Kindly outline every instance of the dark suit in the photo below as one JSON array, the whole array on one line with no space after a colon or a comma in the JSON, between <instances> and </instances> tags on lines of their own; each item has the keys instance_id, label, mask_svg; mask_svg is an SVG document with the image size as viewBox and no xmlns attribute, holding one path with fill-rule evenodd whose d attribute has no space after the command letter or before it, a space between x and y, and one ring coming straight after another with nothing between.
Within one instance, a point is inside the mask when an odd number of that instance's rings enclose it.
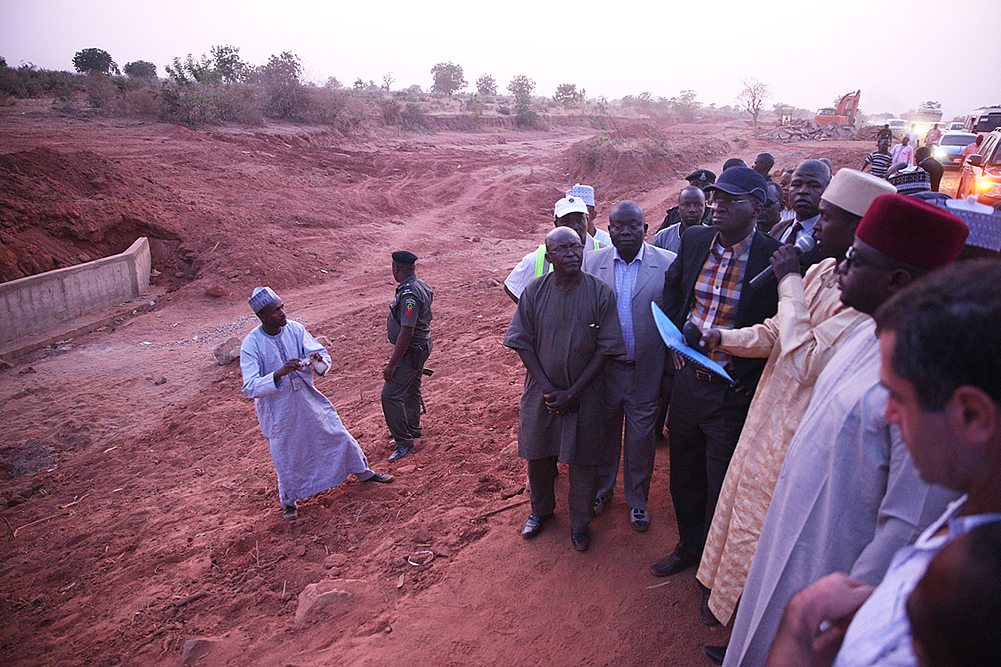
<instances>
[{"instance_id":1,"label":"dark suit","mask_svg":"<svg viewBox=\"0 0 1001 667\"><path fill-rule=\"evenodd\" d=\"M668 423L670 442L670 487L679 529L678 555L700 556L725 473L749 408L751 398L767 359L732 357L729 373L746 390L738 392L723 380L696 369L690 363L675 374ZM694 286L708 258L717 231L713 228L693 227L683 233L677 258L666 273L663 299L664 311L680 329L688 319L695 304ZM748 327L776 314L778 302L777 284L773 282L758 290L749 287L750 280L769 265L769 258L781 244L766 234L755 232L748 254L740 296L736 307L734 328Z\"/></svg>"}]
</instances>

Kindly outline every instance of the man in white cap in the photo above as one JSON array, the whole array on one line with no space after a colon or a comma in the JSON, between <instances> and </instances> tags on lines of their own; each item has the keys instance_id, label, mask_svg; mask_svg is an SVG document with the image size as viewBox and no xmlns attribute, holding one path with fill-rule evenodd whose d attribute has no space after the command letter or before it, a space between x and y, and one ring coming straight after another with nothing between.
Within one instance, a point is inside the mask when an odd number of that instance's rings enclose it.
<instances>
[{"instance_id":1,"label":"man in white cap","mask_svg":"<svg viewBox=\"0 0 1001 667\"><path fill-rule=\"evenodd\" d=\"M609 233L596 227L594 222L597 215L595 200L595 189L591 186L577 183L569 190L565 194L566 197L578 197L583 199L588 209L588 216L587 233L606 246L612 245L612 241Z\"/></svg>"},{"instance_id":2,"label":"man in white cap","mask_svg":"<svg viewBox=\"0 0 1001 667\"><path fill-rule=\"evenodd\" d=\"M323 376L329 368L331 359L325 348L314 339L299 322L287 319L282 301L270 287L257 287L248 302L262 323L247 335L241 346L240 360L243 379L242 393L254 400L261 430L268 443L277 472L279 497L285 520L297 519L297 501L338 485L354 473L359 480L385 483L393 481L393 476L372 471L360 446L344 427L333 404L313 386L313 375Z\"/></svg>"},{"instance_id":3,"label":"man in white cap","mask_svg":"<svg viewBox=\"0 0 1001 667\"><path fill-rule=\"evenodd\" d=\"M587 233L588 218L590 214L585 201L580 197L568 196L556 202L554 209L554 227L570 227L577 233L583 244L585 253L605 246ZM504 283L504 291L514 302L518 302L525 287L534 279L552 271L553 267L546 257L546 247L543 243L535 250L527 254L512 271Z\"/></svg>"},{"instance_id":4,"label":"man in white cap","mask_svg":"<svg viewBox=\"0 0 1001 667\"><path fill-rule=\"evenodd\" d=\"M741 593L788 445L810 401L816 379L842 343L868 316L842 303L835 271L854 239L855 228L876 196L894 192L893 186L883 179L851 169L840 169L821 196L815 230L824 259L809 268L801 279L797 255L789 245L783 246L774 253L771 262L779 281L779 305L776 315L753 327L730 330L712 329L704 337L704 344L743 357L769 357L725 478L700 564L698 579L710 594L701 612L705 621L729 623Z\"/></svg>"}]
</instances>

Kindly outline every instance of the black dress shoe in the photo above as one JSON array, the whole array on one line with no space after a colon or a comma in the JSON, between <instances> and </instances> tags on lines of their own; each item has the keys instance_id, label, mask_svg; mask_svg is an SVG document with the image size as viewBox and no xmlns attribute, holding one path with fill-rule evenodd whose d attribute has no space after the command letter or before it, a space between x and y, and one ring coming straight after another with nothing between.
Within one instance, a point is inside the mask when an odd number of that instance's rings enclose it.
<instances>
[{"instance_id":1,"label":"black dress shoe","mask_svg":"<svg viewBox=\"0 0 1001 667\"><path fill-rule=\"evenodd\" d=\"M701 561L699 557L675 552L657 562L651 566L652 573L657 576L671 576L689 568L696 566Z\"/></svg>"},{"instance_id":2,"label":"black dress shoe","mask_svg":"<svg viewBox=\"0 0 1001 667\"><path fill-rule=\"evenodd\" d=\"M410 447L405 447L397 446L393 453L392 453L388 459L389 462L394 462L403 458L407 456L413 448L412 444Z\"/></svg>"},{"instance_id":3,"label":"black dress shoe","mask_svg":"<svg viewBox=\"0 0 1001 667\"><path fill-rule=\"evenodd\" d=\"M589 530L586 529L579 532L571 530L571 541L574 548L579 551L585 551L589 548L591 541L591 536Z\"/></svg>"},{"instance_id":4,"label":"black dress shoe","mask_svg":"<svg viewBox=\"0 0 1001 667\"><path fill-rule=\"evenodd\" d=\"M724 661L726 652L727 646L707 646L704 647L704 654L717 665L722 665Z\"/></svg>"},{"instance_id":5,"label":"black dress shoe","mask_svg":"<svg viewBox=\"0 0 1001 667\"><path fill-rule=\"evenodd\" d=\"M524 538L528 539L533 538L539 534L542 530L544 523L550 519L553 515L552 513L540 517L533 514L531 514L524 524L520 534Z\"/></svg>"}]
</instances>

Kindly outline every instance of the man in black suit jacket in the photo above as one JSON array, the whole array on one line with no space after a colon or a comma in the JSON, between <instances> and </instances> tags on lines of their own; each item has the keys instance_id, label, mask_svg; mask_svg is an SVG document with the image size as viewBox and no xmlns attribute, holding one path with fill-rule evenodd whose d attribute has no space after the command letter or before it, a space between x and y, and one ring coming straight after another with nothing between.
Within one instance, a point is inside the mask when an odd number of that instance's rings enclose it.
<instances>
[{"instance_id":1,"label":"man in black suit jacket","mask_svg":"<svg viewBox=\"0 0 1001 667\"><path fill-rule=\"evenodd\" d=\"M758 324L776 313L778 301L776 282L772 281L755 291L748 282L768 266L771 255L781 245L778 240L755 230L755 221L766 199L766 181L758 173L747 167L735 167L725 171L716 184L707 188L713 199L713 227L693 227L684 232L677 258L666 273L663 300L665 312L680 329L690 320L699 327L736 328ZM732 385L721 378L686 363L675 371L668 422L670 445L670 488L679 530L679 543L671 554L652 566L654 574L666 577L698 564L722 483L766 360L723 356L715 359L724 364L735 381Z\"/></svg>"}]
</instances>

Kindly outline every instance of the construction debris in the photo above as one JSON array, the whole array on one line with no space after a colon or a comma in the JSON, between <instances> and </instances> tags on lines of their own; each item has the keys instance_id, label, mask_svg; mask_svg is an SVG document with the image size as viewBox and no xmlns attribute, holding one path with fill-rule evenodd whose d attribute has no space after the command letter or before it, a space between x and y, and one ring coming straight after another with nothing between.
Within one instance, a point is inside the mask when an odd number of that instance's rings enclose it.
<instances>
[{"instance_id":1,"label":"construction debris","mask_svg":"<svg viewBox=\"0 0 1001 667\"><path fill-rule=\"evenodd\" d=\"M811 120L793 119L789 125L779 127L764 134L763 138L774 140L783 143L788 143L800 141L854 140L863 140L868 139L868 128L860 130L850 126L839 125L834 123L823 125ZM872 138L875 138L875 130L872 130Z\"/></svg>"}]
</instances>

